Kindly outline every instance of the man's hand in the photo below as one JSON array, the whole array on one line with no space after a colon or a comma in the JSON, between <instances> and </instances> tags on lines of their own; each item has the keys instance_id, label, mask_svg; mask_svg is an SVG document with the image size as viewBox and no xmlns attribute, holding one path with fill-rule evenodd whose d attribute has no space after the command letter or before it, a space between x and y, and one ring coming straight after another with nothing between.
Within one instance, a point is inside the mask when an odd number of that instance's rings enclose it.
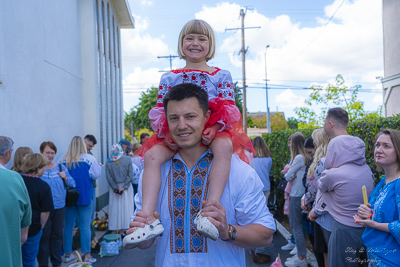
<instances>
[{"instance_id":1,"label":"man's hand","mask_svg":"<svg viewBox=\"0 0 400 267\"><path fill-rule=\"evenodd\" d=\"M314 206L309 213L308 215L308 219L312 222L315 222L318 217L318 216L314 211Z\"/></svg>"},{"instance_id":2,"label":"man's hand","mask_svg":"<svg viewBox=\"0 0 400 267\"><path fill-rule=\"evenodd\" d=\"M133 221L129 223L129 228L126 232L127 236L128 235L134 232L138 227L140 228L144 228L146 224L151 224L150 217L146 215L147 214L142 211L138 211ZM139 246L140 249L146 249L152 245L155 239L150 239L152 240L147 241ZM155 213L153 214L155 218L159 218L160 216L157 212L153 212Z\"/></svg>"},{"instance_id":3,"label":"man's hand","mask_svg":"<svg viewBox=\"0 0 400 267\"><path fill-rule=\"evenodd\" d=\"M122 194L125 190L125 188L121 188L118 190L120 195L122 195Z\"/></svg>"},{"instance_id":4,"label":"man's hand","mask_svg":"<svg viewBox=\"0 0 400 267\"><path fill-rule=\"evenodd\" d=\"M211 143L215 137L216 134L218 130L222 128L221 124L217 123L212 126L204 130L202 136L202 141L204 145L208 145L211 144Z\"/></svg>"},{"instance_id":5,"label":"man's hand","mask_svg":"<svg viewBox=\"0 0 400 267\"><path fill-rule=\"evenodd\" d=\"M125 232L128 234L130 234L134 232L138 227L140 228L144 228L146 224L151 224L150 219L150 217L146 215L147 214L142 211L138 211L133 221L129 223L129 229Z\"/></svg>"},{"instance_id":6,"label":"man's hand","mask_svg":"<svg viewBox=\"0 0 400 267\"><path fill-rule=\"evenodd\" d=\"M203 204L203 208L201 214L204 217L208 217L208 218L212 224L214 224L217 228L219 232L219 237L224 240L226 240L230 238L229 233L229 226L226 219L226 214L225 209L219 202L215 201L214 201L207 206L205 208L206 200L201 203Z\"/></svg>"}]
</instances>

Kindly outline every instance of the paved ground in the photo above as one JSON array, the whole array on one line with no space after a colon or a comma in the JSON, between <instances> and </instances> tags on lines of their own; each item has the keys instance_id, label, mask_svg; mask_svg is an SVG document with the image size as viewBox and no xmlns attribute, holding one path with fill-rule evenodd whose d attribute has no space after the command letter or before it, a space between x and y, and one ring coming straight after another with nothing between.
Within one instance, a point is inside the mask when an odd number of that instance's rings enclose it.
<instances>
[{"instance_id":1,"label":"paved ground","mask_svg":"<svg viewBox=\"0 0 400 267\"><path fill-rule=\"evenodd\" d=\"M108 257L100 257L96 252L91 255L97 259L97 261L93 267L109 267L116 266L120 267L127 266L143 266L150 267L155 266L155 245L154 245L147 250L143 250L137 249L129 250L121 249L120 254L116 256ZM274 252L271 259L275 260L279 253L283 264L286 259L290 256L288 251L284 251L280 249L283 245L287 244L287 239L290 235L284 227L278 223L278 231L274 235ZM266 264L257 264L253 262L250 254L248 249L246 249L246 267L264 266L268 266L273 262ZM313 260L313 256L309 251L307 256L310 264L309 266L317 266ZM63 264L62 267L68 267L69 264Z\"/></svg>"}]
</instances>

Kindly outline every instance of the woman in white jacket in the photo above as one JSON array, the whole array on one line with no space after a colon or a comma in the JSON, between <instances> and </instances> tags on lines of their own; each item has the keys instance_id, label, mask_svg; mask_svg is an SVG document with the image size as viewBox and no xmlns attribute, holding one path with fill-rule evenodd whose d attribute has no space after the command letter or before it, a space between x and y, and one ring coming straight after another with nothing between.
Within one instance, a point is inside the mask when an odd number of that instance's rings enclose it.
<instances>
[{"instance_id":1,"label":"woman in white jacket","mask_svg":"<svg viewBox=\"0 0 400 267\"><path fill-rule=\"evenodd\" d=\"M305 192L305 189L302 182L306 167L311 159L304 149L304 145L305 139L303 135L296 135L292 137L290 149L291 153L291 164L289 169L284 178L291 184L289 210L290 214L289 219L291 231L296 241L297 255L288 259L285 263L286 266L307 266L307 262L305 258L306 254L306 245L302 227L302 218L301 199Z\"/></svg>"}]
</instances>

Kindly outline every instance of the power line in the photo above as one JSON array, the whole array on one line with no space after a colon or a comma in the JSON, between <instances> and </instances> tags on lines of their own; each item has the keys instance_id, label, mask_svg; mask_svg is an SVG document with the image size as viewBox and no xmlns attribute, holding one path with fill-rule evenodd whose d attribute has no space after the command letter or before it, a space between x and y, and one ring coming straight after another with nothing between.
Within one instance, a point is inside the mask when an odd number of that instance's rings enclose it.
<instances>
[{"instance_id":1,"label":"power line","mask_svg":"<svg viewBox=\"0 0 400 267\"><path fill-rule=\"evenodd\" d=\"M321 30L306 46L301 50L299 54L298 54L291 60L287 62L275 69L279 69L288 64L292 62L306 50L311 44L312 43L319 37L327 26L332 20L334 17L336 13L340 8L346 0L343 0L341 4L338 7L333 14L329 19L327 23L323 26Z\"/></svg>"}]
</instances>

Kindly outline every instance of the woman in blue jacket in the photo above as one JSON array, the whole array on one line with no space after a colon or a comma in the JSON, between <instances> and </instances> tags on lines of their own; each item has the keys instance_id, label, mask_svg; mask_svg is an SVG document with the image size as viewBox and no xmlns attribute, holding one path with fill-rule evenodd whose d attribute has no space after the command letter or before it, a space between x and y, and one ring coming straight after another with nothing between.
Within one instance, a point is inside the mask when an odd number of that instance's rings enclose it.
<instances>
[{"instance_id":1,"label":"woman in blue jacket","mask_svg":"<svg viewBox=\"0 0 400 267\"><path fill-rule=\"evenodd\" d=\"M67 153L60 158L59 162L67 167L68 171L73 179L75 180L76 186L79 193L79 198L75 206L66 207L65 218L65 224L63 240L64 244L65 262L73 261L74 257L72 251L73 229L75 225L76 218L78 217L81 241L81 249L84 255L84 261L93 263L97 260L91 257L91 234L90 230L91 214L92 188L93 190L92 180L97 179L101 174L101 168L94 158L94 157L87 153L86 147L82 138L78 136L72 137L72 139Z\"/></svg>"}]
</instances>

